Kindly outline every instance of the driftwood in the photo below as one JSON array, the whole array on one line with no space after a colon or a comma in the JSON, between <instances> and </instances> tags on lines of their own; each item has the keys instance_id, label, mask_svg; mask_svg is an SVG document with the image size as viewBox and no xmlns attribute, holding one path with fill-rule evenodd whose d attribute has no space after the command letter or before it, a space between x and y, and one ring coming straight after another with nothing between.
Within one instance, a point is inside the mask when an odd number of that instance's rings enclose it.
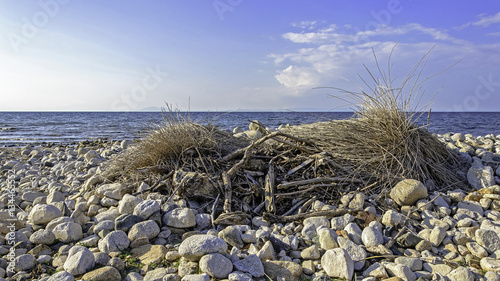
<instances>
[{"instance_id":1,"label":"driftwood","mask_svg":"<svg viewBox=\"0 0 500 281\"><path fill-rule=\"evenodd\" d=\"M223 207L224 211L224 212L228 213L231 212L232 192L231 180L228 174L224 172L222 175L224 188L224 196L225 198Z\"/></svg>"},{"instance_id":2,"label":"driftwood","mask_svg":"<svg viewBox=\"0 0 500 281\"><path fill-rule=\"evenodd\" d=\"M263 215L264 220L270 223L285 223L297 221L302 221L305 219L312 217L324 217L331 218L349 213L354 214L362 210L354 209L337 209L333 210L317 211L313 212L286 216L280 216L265 212Z\"/></svg>"},{"instance_id":3,"label":"driftwood","mask_svg":"<svg viewBox=\"0 0 500 281\"><path fill-rule=\"evenodd\" d=\"M331 183L344 182L361 183L361 180L356 179L352 179L345 177L334 177L330 178L316 178L298 181L292 182L286 182L282 183L277 186L278 189L287 189L291 187L319 183Z\"/></svg>"},{"instance_id":4,"label":"driftwood","mask_svg":"<svg viewBox=\"0 0 500 281\"><path fill-rule=\"evenodd\" d=\"M274 169L272 164L269 165L268 174L266 175L265 182L265 201L266 211L272 213L276 212L275 199L275 174Z\"/></svg>"}]
</instances>

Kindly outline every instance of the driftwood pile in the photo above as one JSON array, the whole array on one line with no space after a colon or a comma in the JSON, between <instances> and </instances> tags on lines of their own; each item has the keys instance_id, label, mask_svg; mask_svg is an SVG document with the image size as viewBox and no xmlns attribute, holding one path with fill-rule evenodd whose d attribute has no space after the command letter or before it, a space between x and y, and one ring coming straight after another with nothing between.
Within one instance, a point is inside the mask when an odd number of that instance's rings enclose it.
<instances>
[{"instance_id":1,"label":"driftwood pile","mask_svg":"<svg viewBox=\"0 0 500 281\"><path fill-rule=\"evenodd\" d=\"M346 161L334 153L331 147L338 144L328 143L323 131L312 132L311 125L290 128L268 133L261 124L257 129L263 134L259 139L238 138L214 128L206 128L214 139L207 142L204 134L204 143L211 143L208 147L191 145L172 157L164 159L157 165L130 168L134 155L144 155L148 151L136 151L140 145L133 148L114 161L108 171L108 179L121 180L130 184L131 180L137 184L144 181L152 188L139 191L135 194L158 192L163 195L166 201L171 201L174 197L197 201L202 206L210 206L214 224L239 224L256 215L263 215L266 220L274 222L284 222L303 219L310 216L335 216L351 211L342 209L308 213L316 200L337 206L341 197L349 193L362 192L368 195L374 195L382 205L386 189L390 182L380 182L368 169L360 169L354 162ZM392 174L388 171L387 179L401 180L405 175ZM181 126L200 126L200 125L184 121ZM354 153L346 151L347 155ZM329 124L330 129L335 125Z\"/></svg>"}]
</instances>

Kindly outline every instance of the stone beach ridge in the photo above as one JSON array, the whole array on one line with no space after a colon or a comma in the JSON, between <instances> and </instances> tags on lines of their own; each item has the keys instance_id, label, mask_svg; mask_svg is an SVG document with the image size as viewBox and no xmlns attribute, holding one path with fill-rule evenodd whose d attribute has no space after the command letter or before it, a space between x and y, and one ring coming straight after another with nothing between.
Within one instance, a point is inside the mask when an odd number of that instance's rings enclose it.
<instances>
[{"instance_id":1,"label":"stone beach ridge","mask_svg":"<svg viewBox=\"0 0 500 281\"><path fill-rule=\"evenodd\" d=\"M456 190L441 192L419 181L410 179L401 181L391 189L387 203L390 208L381 212L373 206L369 196L361 192L343 195L338 206L329 205L319 199L312 203L310 212L340 209L357 210L336 217L314 216L288 223L271 223L256 215L243 224L214 227L210 206L176 197L170 201L144 182L136 189L121 183L106 183L99 177L106 163L127 149L133 141L105 141L85 142L76 147L48 147L0 148L0 280L70 281L75 280L137 281L204 280L351 280L403 280L407 281L424 280L500 280L500 136L489 135L481 137L451 133L437 136L448 148L459 151L467 167L465 176L472 191ZM259 130L236 131L237 137L259 138Z\"/></svg>"}]
</instances>

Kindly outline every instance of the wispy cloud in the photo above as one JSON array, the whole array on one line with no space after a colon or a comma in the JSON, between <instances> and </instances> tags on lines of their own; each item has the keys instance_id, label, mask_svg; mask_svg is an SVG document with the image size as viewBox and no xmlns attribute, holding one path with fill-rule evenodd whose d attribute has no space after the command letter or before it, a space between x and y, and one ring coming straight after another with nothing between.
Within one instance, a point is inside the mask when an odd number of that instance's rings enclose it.
<instances>
[{"instance_id":1,"label":"wispy cloud","mask_svg":"<svg viewBox=\"0 0 500 281\"><path fill-rule=\"evenodd\" d=\"M283 38L297 45L297 49L292 52L271 54L270 56L279 68L275 77L278 82L298 95L306 92L313 87L337 84L342 76L350 78L356 77L363 65L374 61L373 50L383 60L389 56L395 44L399 43L393 56L398 65L409 67L421 58L428 50L437 45L431 54L434 58L435 73L446 68L460 60L465 59L460 67L468 67L477 63L491 64L493 60L499 62L498 53L499 44L476 44L469 41L452 36L445 30L432 27L428 27L418 23L412 23L400 26L393 26L381 25L373 30L362 31L351 26L347 26L331 28L316 28L312 30L297 32L288 32L282 35Z\"/></svg>"},{"instance_id":2,"label":"wispy cloud","mask_svg":"<svg viewBox=\"0 0 500 281\"><path fill-rule=\"evenodd\" d=\"M297 27L303 29L314 29L317 23L317 21L302 21L300 22L292 23L292 26Z\"/></svg>"},{"instance_id":3,"label":"wispy cloud","mask_svg":"<svg viewBox=\"0 0 500 281\"><path fill-rule=\"evenodd\" d=\"M500 24L500 12L497 13L493 15L489 15L483 14L478 16L479 18L478 20L469 22L463 25L462 28L463 28L473 25L471 26L483 27L487 27L494 24Z\"/></svg>"}]
</instances>

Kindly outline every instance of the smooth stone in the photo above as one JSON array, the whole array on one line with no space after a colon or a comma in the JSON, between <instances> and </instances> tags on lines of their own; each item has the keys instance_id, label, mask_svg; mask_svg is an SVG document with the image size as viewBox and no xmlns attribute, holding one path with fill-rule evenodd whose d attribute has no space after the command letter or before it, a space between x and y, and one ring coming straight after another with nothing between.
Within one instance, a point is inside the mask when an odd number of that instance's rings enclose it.
<instances>
[{"instance_id":1,"label":"smooth stone","mask_svg":"<svg viewBox=\"0 0 500 281\"><path fill-rule=\"evenodd\" d=\"M165 225L177 228L187 228L194 227L196 224L196 220L195 215L192 209L186 208L177 208L173 210L164 214L162 220Z\"/></svg>"},{"instance_id":2,"label":"smooth stone","mask_svg":"<svg viewBox=\"0 0 500 281\"><path fill-rule=\"evenodd\" d=\"M130 214L124 214L115 219L115 230L120 230L126 232L128 232L132 226L142 221L142 220L143 219L138 216Z\"/></svg>"},{"instance_id":3,"label":"smooth stone","mask_svg":"<svg viewBox=\"0 0 500 281\"><path fill-rule=\"evenodd\" d=\"M30 202L34 202L34 201L36 198L46 196L46 194L42 192L24 192L21 197L22 200Z\"/></svg>"},{"instance_id":4,"label":"smooth stone","mask_svg":"<svg viewBox=\"0 0 500 281\"><path fill-rule=\"evenodd\" d=\"M451 281L474 281L475 279L474 275L470 270L465 267L459 266L451 271L451 272L447 274L447 276L450 280Z\"/></svg>"},{"instance_id":5,"label":"smooth stone","mask_svg":"<svg viewBox=\"0 0 500 281\"><path fill-rule=\"evenodd\" d=\"M226 228L219 232L218 237L223 239L230 245L240 249L244 247L244 243L241 237L242 233L237 227L231 226L226 227Z\"/></svg>"},{"instance_id":6,"label":"smooth stone","mask_svg":"<svg viewBox=\"0 0 500 281\"><path fill-rule=\"evenodd\" d=\"M120 201L118 205L118 210L120 214L131 214L133 213L136 206L143 200L135 196L129 194L125 194Z\"/></svg>"},{"instance_id":7,"label":"smooth stone","mask_svg":"<svg viewBox=\"0 0 500 281\"><path fill-rule=\"evenodd\" d=\"M207 274L189 274L182 277L181 281L210 281L210 276Z\"/></svg>"},{"instance_id":8,"label":"smooth stone","mask_svg":"<svg viewBox=\"0 0 500 281\"><path fill-rule=\"evenodd\" d=\"M431 232L429 237L429 241L436 247L440 245L445 237L446 237L446 232L444 228L437 226L439 227L434 227Z\"/></svg>"},{"instance_id":9,"label":"smooth stone","mask_svg":"<svg viewBox=\"0 0 500 281\"><path fill-rule=\"evenodd\" d=\"M404 205L412 205L420 199L424 199L428 197L427 188L420 181L412 179L405 179L396 184L391 190L389 195L391 199L393 199L395 203L401 206Z\"/></svg>"},{"instance_id":10,"label":"smooth stone","mask_svg":"<svg viewBox=\"0 0 500 281\"><path fill-rule=\"evenodd\" d=\"M341 248L336 248L334 249L327 250L321 259L321 264L326 273L331 277L339 278L343 278L347 280L351 280L354 272L354 262L351 258L347 251Z\"/></svg>"},{"instance_id":11,"label":"smooth stone","mask_svg":"<svg viewBox=\"0 0 500 281\"><path fill-rule=\"evenodd\" d=\"M228 280L231 281L253 281L252 275L241 272L235 271L231 273L230 273L228 277Z\"/></svg>"},{"instance_id":12,"label":"smooth stone","mask_svg":"<svg viewBox=\"0 0 500 281\"><path fill-rule=\"evenodd\" d=\"M155 237L160 233L160 229L158 225L155 221L149 220L147 221L139 222L131 227L128 234L128 237L131 242L139 238L144 238L151 239Z\"/></svg>"},{"instance_id":13,"label":"smooth stone","mask_svg":"<svg viewBox=\"0 0 500 281\"><path fill-rule=\"evenodd\" d=\"M222 255L218 253L208 254L203 256L199 261L199 266L201 271L208 274L212 277L219 279L223 279L228 277L228 275L232 272L233 268L233 264L229 259Z\"/></svg>"},{"instance_id":14,"label":"smooth stone","mask_svg":"<svg viewBox=\"0 0 500 281\"><path fill-rule=\"evenodd\" d=\"M302 258L308 260L315 260L320 258L321 257L318 246L315 244L302 250L300 255L301 255Z\"/></svg>"},{"instance_id":15,"label":"smooth stone","mask_svg":"<svg viewBox=\"0 0 500 281\"><path fill-rule=\"evenodd\" d=\"M136 205L134 209L133 214L138 216L144 220L148 219L153 213L160 211L161 207L157 200L144 200Z\"/></svg>"},{"instance_id":16,"label":"smooth stone","mask_svg":"<svg viewBox=\"0 0 500 281\"><path fill-rule=\"evenodd\" d=\"M195 219L197 228L200 229L204 229L208 228L212 225L211 218L210 214L203 213L201 214L196 214Z\"/></svg>"},{"instance_id":17,"label":"smooth stone","mask_svg":"<svg viewBox=\"0 0 500 281\"><path fill-rule=\"evenodd\" d=\"M402 220L403 216L399 213L393 210L389 210L385 212L382 218L382 224L386 225L387 226L396 226L400 224Z\"/></svg>"},{"instance_id":18,"label":"smooth stone","mask_svg":"<svg viewBox=\"0 0 500 281\"><path fill-rule=\"evenodd\" d=\"M353 216L350 214L345 214L344 216L340 217L335 217L331 219L331 228L334 230L343 230L348 224L354 220L354 216Z\"/></svg>"},{"instance_id":19,"label":"smooth stone","mask_svg":"<svg viewBox=\"0 0 500 281\"><path fill-rule=\"evenodd\" d=\"M264 245L262 247L256 254L261 260L272 260L276 258L275 255L275 251L273 246L271 242L270 241L266 241Z\"/></svg>"},{"instance_id":20,"label":"smooth stone","mask_svg":"<svg viewBox=\"0 0 500 281\"><path fill-rule=\"evenodd\" d=\"M389 276L384 266L383 266L378 262L371 265L363 272L363 276L372 277L376 278L383 279L389 278Z\"/></svg>"},{"instance_id":21,"label":"smooth stone","mask_svg":"<svg viewBox=\"0 0 500 281\"><path fill-rule=\"evenodd\" d=\"M117 208L110 208L109 210L102 212L98 213L94 218L95 223L98 223L105 220L110 220L114 221L115 219L121 215L118 210Z\"/></svg>"},{"instance_id":22,"label":"smooth stone","mask_svg":"<svg viewBox=\"0 0 500 281\"><path fill-rule=\"evenodd\" d=\"M487 188L491 186L495 185L494 173L493 169L489 166L483 166L480 159L476 158L474 162L467 172L467 179L469 183L475 190L479 190L483 188Z\"/></svg>"},{"instance_id":23,"label":"smooth stone","mask_svg":"<svg viewBox=\"0 0 500 281\"><path fill-rule=\"evenodd\" d=\"M411 271L409 267L405 265L401 264L391 263L382 263L389 275L398 277L405 281L413 281L417 280L415 273Z\"/></svg>"},{"instance_id":24,"label":"smooth stone","mask_svg":"<svg viewBox=\"0 0 500 281\"><path fill-rule=\"evenodd\" d=\"M343 237L338 237L337 241L339 245L339 247L345 249L353 261L354 263L354 269L357 270L361 270L363 267L365 263L365 258L367 257L367 253L364 248L347 239Z\"/></svg>"},{"instance_id":25,"label":"smooth stone","mask_svg":"<svg viewBox=\"0 0 500 281\"><path fill-rule=\"evenodd\" d=\"M46 280L47 281L73 281L74 279L73 275L65 271L62 271L55 273Z\"/></svg>"},{"instance_id":26,"label":"smooth stone","mask_svg":"<svg viewBox=\"0 0 500 281\"><path fill-rule=\"evenodd\" d=\"M87 272L93 268L95 264L95 259L94 255L90 250L85 247L81 246L73 246L70 250L67 258L63 266L64 270L75 276L83 274Z\"/></svg>"},{"instance_id":27,"label":"smooth stone","mask_svg":"<svg viewBox=\"0 0 500 281\"><path fill-rule=\"evenodd\" d=\"M394 261L395 263L405 265L409 267L411 271L418 271L422 270L423 264L422 260L420 258L416 258L408 257L400 256L402 257L397 257Z\"/></svg>"},{"instance_id":28,"label":"smooth stone","mask_svg":"<svg viewBox=\"0 0 500 281\"><path fill-rule=\"evenodd\" d=\"M338 237L337 233L333 230L328 228L323 228L318 231L320 247L325 250L329 250L338 247L337 241L336 241Z\"/></svg>"},{"instance_id":29,"label":"smooth stone","mask_svg":"<svg viewBox=\"0 0 500 281\"><path fill-rule=\"evenodd\" d=\"M301 233L302 237L303 237L308 240L312 240L317 234L316 228L317 229L316 225L310 223L308 224L304 224L304 226L302 229Z\"/></svg>"},{"instance_id":30,"label":"smooth stone","mask_svg":"<svg viewBox=\"0 0 500 281\"><path fill-rule=\"evenodd\" d=\"M381 224L375 221L371 222L369 226L364 228L362 232L362 236L361 236L363 244L367 247L371 247L383 244L384 240L384 238L382 232L382 228Z\"/></svg>"},{"instance_id":31,"label":"smooth stone","mask_svg":"<svg viewBox=\"0 0 500 281\"><path fill-rule=\"evenodd\" d=\"M51 245L55 243L56 238L53 232L49 230L44 229L40 229L32 234L29 239L34 244L40 244Z\"/></svg>"},{"instance_id":32,"label":"smooth stone","mask_svg":"<svg viewBox=\"0 0 500 281\"><path fill-rule=\"evenodd\" d=\"M67 222L59 224L52 230L57 240L58 239L62 242L66 243L70 242L77 241L83 238L83 233L82 228L79 224L72 222Z\"/></svg>"},{"instance_id":33,"label":"smooth stone","mask_svg":"<svg viewBox=\"0 0 500 281\"><path fill-rule=\"evenodd\" d=\"M117 231L113 231L109 233L102 239L98 242L98 247L101 252L109 253L114 252L120 252L128 248L130 244L130 242L126 233L122 231L118 230Z\"/></svg>"},{"instance_id":34,"label":"smooth stone","mask_svg":"<svg viewBox=\"0 0 500 281\"><path fill-rule=\"evenodd\" d=\"M218 237L210 235L195 235L189 237L182 242L179 247L179 254L188 260L195 261L199 260L203 255L211 253L216 253L225 254L227 250L227 243L222 239Z\"/></svg>"},{"instance_id":35,"label":"smooth stone","mask_svg":"<svg viewBox=\"0 0 500 281\"><path fill-rule=\"evenodd\" d=\"M33 255L29 254L23 254L21 255L16 257L15 260L15 269L17 272L22 271L29 271L29 270L34 268L36 264L36 259Z\"/></svg>"},{"instance_id":36,"label":"smooth stone","mask_svg":"<svg viewBox=\"0 0 500 281\"><path fill-rule=\"evenodd\" d=\"M103 231L104 235L98 235L102 238L108 233L114 230L115 226L115 225L114 221L108 220L107 220L99 222L97 225L94 226L94 233L99 234Z\"/></svg>"},{"instance_id":37,"label":"smooth stone","mask_svg":"<svg viewBox=\"0 0 500 281\"><path fill-rule=\"evenodd\" d=\"M148 271L144 277L144 279L142 279L142 275L140 278L145 281L163 281L163 279L169 272L167 268L159 268L152 270Z\"/></svg>"},{"instance_id":38,"label":"smooth stone","mask_svg":"<svg viewBox=\"0 0 500 281\"><path fill-rule=\"evenodd\" d=\"M316 225L315 226L317 230L320 226L323 226L327 228L330 228L330 221L325 217L309 217L311 218L307 218L303 221L303 225L310 224Z\"/></svg>"},{"instance_id":39,"label":"smooth stone","mask_svg":"<svg viewBox=\"0 0 500 281\"><path fill-rule=\"evenodd\" d=\"M424 263L423 265L423 269L434 274L435 273L439 274L443 276L446 276L451 272L452 268L448 265L444 264L440 264Z\"/></svg>"},{"instance_id":40,"label":"smooth stone","mask_svg":"<svg viewBox=\"0 0 500 281\"><path fill-rule=\"evenodd\" d=\"M263 263L264 271L271 279L276 280L286 280L295 281L299 279L302 273L302 267L298 264L288 261L265 261Z\"/></svg>"},{"instance_id":41,"label":"smooth stone","mask_svg":"<svg viewBox=\"0 0 500 281\"><path fill-rule=\"evenodd\" d=\"M115 268L110 266L106 266L101 268L100 268L87 273L82 276L82 280L91 281L121 281L121 277L120 272Z\"/></svg>"},{"instance_id":42,"label":"smooth stone","mask_svg":"<svg viewBox=\"0 0 500 281\"><path fill-rule=\"evenodd\" d=\"M475 236L477 243L478 243L482 246L490 253L492 253L498 250L500 250L500 238L496 232L492 230L489 230L479 229L475 232Z\"/></svg>"},{"instance_id":43,"label":"smooth stone","mask_svg":"<svg viewBox=\"0 0 500 281\"><path fill-rule=\"evenodd\" d=\"M362 231L361 229L356 223L352 222L348 224L347 224L345 228L344 229L347 233L350 240L359 245L361 245L363 244L362 237Z\"/></svg>"},{"instance_id":44,"label":"smooth stone","mask_svg":"<svg viewBox=\"0 0 500 281\"><path fill-rule=\"evenodd\" d=\"M259 278L264 276L264 268L262 263L259 257L253 254L254 255L249 255L245 258L241 260L239 260L233 263L234 266L237 270L251 274L251 276Z\"/></svg>"},{"instance_id":45,"label":"smooth stone","mask_svg":"<svg viewBox=\"0 0 500 281\"><path fill-rule=\"evenodd\" d=\"M107 197L116 200L121 200L127 190L126 186L120 183L113 183L109 184L105 184L100 186L96 189L96 193L99 195Z\"/></svg>"},{"instance_id":46,"label":"smooth stone","mask_svg":"<svg viewBox=\"0 0 500 281\"><path fill-rule=\"evenodd\" d=\"M58 218L62 216L62 212L56 207L52 205L41 204L33 207L28 217L28 220L33 224L41 225L49 223L52 219Z\"/></svg>"},{"instance_id":47,"label":"smooth stone","mask_svg":"<svg viewBox=\"0 0 500 281\"><path fill-rule=\"evenodd\" d=\"M500 260L488 257L485 257L480 260L480 265L483 270L498 272L500 272Z\"/></svg>"},{"instance_id":48,"label":"smooth stone","mask_svg":"<svg viewBox=\"0 0 500 281\"><path fill-rule=\"evenodd\" d=\"M144 264L159 264L164 258L168 250L167 250L165 246L161 245L152 245L148 244L140 247L134 248L131 252Z\"/></svg>"},{"instance_id":49,"label":"smooth stone","mask_svg":"<svg viewBox=\"0 0 500 281\"><path fill-rule=\"evenodd\" d=\"M423 240L422 238L410 232L409 232L402 235L396 240L398 245L405 248L412 248L416 246L419 242Z\"/></svg>"}]
</instances>

